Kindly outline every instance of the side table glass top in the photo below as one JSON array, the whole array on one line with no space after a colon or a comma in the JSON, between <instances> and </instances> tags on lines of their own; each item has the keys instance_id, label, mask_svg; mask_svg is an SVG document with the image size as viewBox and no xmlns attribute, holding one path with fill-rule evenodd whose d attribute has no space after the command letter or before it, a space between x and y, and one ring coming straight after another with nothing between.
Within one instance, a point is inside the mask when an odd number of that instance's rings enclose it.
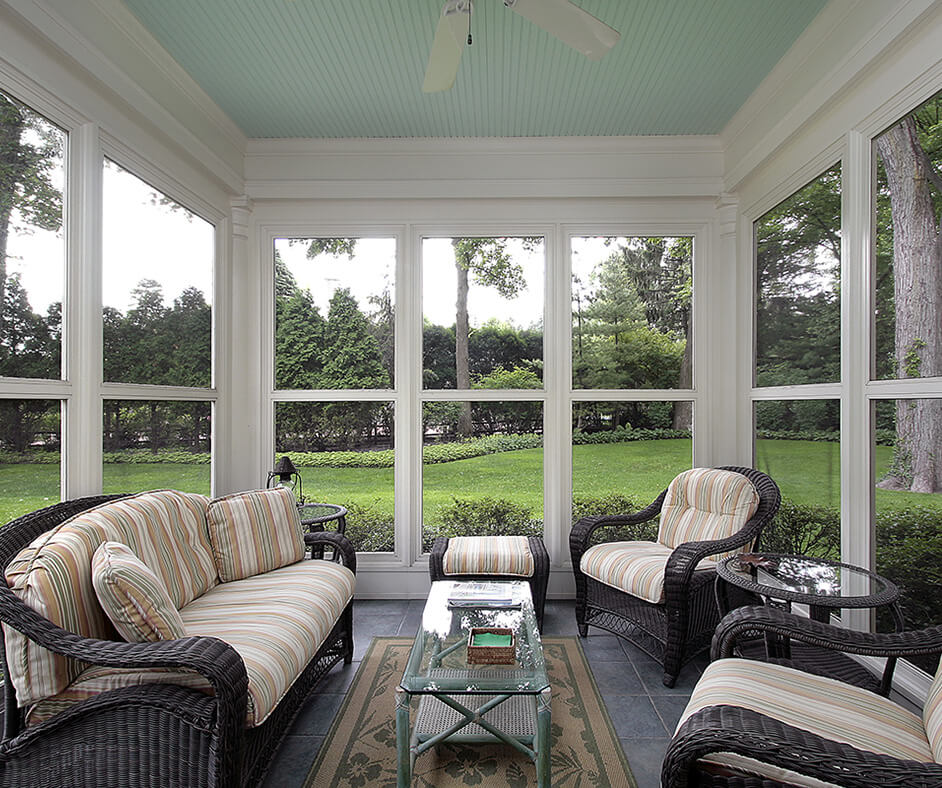
<instances>
[{"instance_id":1,"label":"side table glass top","mask_svg":"<svg viewBox=\"0 0 942 788\"><path fill-rule=\"evenodd\" d=\"M400 686L409 693L477 694L494 692L531 694L540 692L549 686L543 652L528 583L523 581L502 582L510 589L513 608L449 607L448 601L454 587L463 584L452 581L433 582L423 618ZM471 627L496 627L513 629L515 642L515 663L506 665L474 665L475 670L468 672L467 643Z\"/></svg>"},{"instance_id":2,"label":"side table glass top","mask_svg":"<svg viewBox=\"0 0 942 788\"><path fill-rule=\"evenodd\" d=\"M721 562L717 572L724 580L758 593L792 601L807 602L822 606L843 607L863 606L874 607L893 603L898 597L898 589L891 581L863 568L839 562L799 555L756 553L733 557Z\"/></svg>"}]
</instances>

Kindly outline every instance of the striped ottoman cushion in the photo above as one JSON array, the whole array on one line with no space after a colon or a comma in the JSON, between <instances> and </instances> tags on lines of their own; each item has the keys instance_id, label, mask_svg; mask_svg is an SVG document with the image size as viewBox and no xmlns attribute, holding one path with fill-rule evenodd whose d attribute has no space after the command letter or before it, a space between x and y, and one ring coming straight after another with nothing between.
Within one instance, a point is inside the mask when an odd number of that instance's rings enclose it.
<instances>
[{"instance_id":1,"label":"striped ottoman cushion","mask_svg":"<svg viewBox=\"0 0 942 788\"><path fill-rule=\"evenodd\" d=\"M740 530L755 512L759 503L758 493L748 478L736 472L707 468L696 468L679 474L669 486L662 507L657 541L672 548L686 542L716 540L728 537ZM713 557L716 562L730 554L724 554ZM746 551L751 546L747 545L733 552Z\"/></svg>"},{"instance_id":2,"label":"striped ottoman cushion","mask_svg":"<svg viewBox=\"0 0 942 788\"><path fill-rule=\"evenodd\" d=\"M667 561L673 551L671 547L655 542L613 542L596 545L588 549L581 558L580 567L584 574L604 584L655 604L664 602L664 572ZM703 559L697 569L715 568L715 563L709 559Z\"/></svg>"},{"instance_id":3,"label":"striped ottoman cushion","mask_svg":"<svg viewBox=\"0 0 942 788\"><path fill-rule=\"evenodd\" d=\"M920 762L933 762L932 753L920 718L886 698L857 687L774 664L742 659L724 659L710 664L702 675L678 724L678 728L693 714L705 707L723 705L745 708L830 740L847 744L857 749ZM705 760L800 786L821 786L823 782L750 758L745 758L728 753L716 753Z\"/></svg>"},{"instance_id":4,"label":"striped ottoman cushion","mask_svg":"<svg viewBox=\"0 0 942 788\"><path fill-rule=\"evenodd\" d=\"M347 568L331 562L305 560L259 576L219 585L184 608L181 613L188 636L203 635L216 637L230 644L243 659L248 678L247 726L262 724L325 640L353 594L355 577ZM111 689L150 683L171 683L208 692L213 692L205 678L191 672L158 669L140 670L93 667L85 671L64 691L33 706L27 716L28 725L37 724L74 704Z\"/></svg>"},{"instance_id":5,"label":"striped ottoman cushion","mask_svg":"<svg viewBox=\"0 0 942 788\"><path fill-rule=\"evenodd\" d=\"M449 539L448 546L443 559L443 574L448 575L501 575L523 577L532 577L534 572L534 559L529 547L528 536L475 536L473 537L453 537Z\"/></svg>"}]
</instances>

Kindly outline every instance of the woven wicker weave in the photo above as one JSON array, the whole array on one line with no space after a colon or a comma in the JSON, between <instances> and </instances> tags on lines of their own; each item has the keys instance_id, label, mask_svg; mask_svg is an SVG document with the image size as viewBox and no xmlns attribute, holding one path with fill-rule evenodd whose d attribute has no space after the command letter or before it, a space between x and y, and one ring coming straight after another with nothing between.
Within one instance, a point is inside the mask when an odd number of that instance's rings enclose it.
<instances>
[{"instance_id":1,"label":"woven wicker weave","mask_svg":"<svg viewBox=\"0 0 942 788\"><path fill-rule=\"evenodd\" d=\"M942 765L905 760L858 750L848 745L826 739L756 712L735 706L719 705L708 707L690 716L672 738L662 766L662 788L685 788L689 786L713 786L717 788L788 788L789 784L742 774L717 774L698 760L711 753L737 753L845 788L939 788L942 784ZM752 638L758 633L769 633L802 643L859 655L898 658L942 653L942 626L916 631L887 634L862 633L814 621L804 617L767 607L744 607L727 614L717 628L710 653L714 659L729 657L736 653L743 638Z\"/></svg>"},{"instance_id":2,"label":"woven wicker weave","mask_svg":"<svg viewBox=\"0 0 942 788\"><path fill-rule=\"evenodd\" d=\"M620 591L586 576L580 569L581 556L589 548L593 532L600 528L641 523L654 519L660 513L666 490L649 506L634 514L585 517L573 526L570 536L570 549L577 593L576 614L579 633L585 638L589 625L607 630L632 642L664 666L664 685L672 687L683 664L708 646L719 617L714 591L715 571L694 569L703 558L730 551L749 543L757 544L761 531L778 510L780 499L778 487L767 475L753 469L740 467L722 467L746 476L756 488L760 501L757 509L740 531L722 540L683 543L672 552L665 569L664 603L655 604Z\"/></svg>"},{"instance_id":3,"label":"woven wicker weave","mask_svg":"<svg viewBox=\"0 0 942 788\"><path fill-rule=\"evenodd\" d=\"M273 754L312 688L334 664L353 660L352 607L348 605L325 642L262 726L245 728L247 676L242 660L232 647L213 637L196 637L153 643L125 643L84 638L59 628L24 604L4 582L0 582L0 620L49 650L96 665L124 668L153 666L191 669L207 678L215 690L214 696L172 685L154 684L113 690L73 706L44 723L25 729L5 663L4 668L5 724L0 750L0 786L31 788L74 786L109 788L254 786L261 782ZM63 502L19 518L0 529L0 576L12 558L35 538L79 512L120 496L98 496ZM341 561L355 573L356 561L352 545L342 536L332 533L306 534L307 545L327 545L334 548Z\"/></svg>"}]
</instances>

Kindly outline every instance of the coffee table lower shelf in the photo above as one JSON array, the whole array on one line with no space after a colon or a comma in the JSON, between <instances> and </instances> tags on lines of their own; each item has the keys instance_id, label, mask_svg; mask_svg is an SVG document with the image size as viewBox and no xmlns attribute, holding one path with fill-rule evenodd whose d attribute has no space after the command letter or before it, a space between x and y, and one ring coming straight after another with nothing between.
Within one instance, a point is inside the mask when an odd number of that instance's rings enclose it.
<instances>
[{"instance_id":1,"label":"coffee table lower shelf","mask_svg":"<svg viewBox=\"0 0 942 788\"><path fill-rule=\"evenodd\" d=\"M410 735L409 706L411 694L400 688L397 692L397 745L399 749L399 787L409 786L416 757L445 739L453 742L479 744L502 742L513 746L533 760L536 766L538 786L549 788L550 696L549 688L537 694L472 694L422 693ZM493 678L493 671L486 670L437 668L429 671L429 675L449 679ZM526 673L508 670L505 677L512 680L518 672L522 678Z\"/></svg>"}]
</instances>

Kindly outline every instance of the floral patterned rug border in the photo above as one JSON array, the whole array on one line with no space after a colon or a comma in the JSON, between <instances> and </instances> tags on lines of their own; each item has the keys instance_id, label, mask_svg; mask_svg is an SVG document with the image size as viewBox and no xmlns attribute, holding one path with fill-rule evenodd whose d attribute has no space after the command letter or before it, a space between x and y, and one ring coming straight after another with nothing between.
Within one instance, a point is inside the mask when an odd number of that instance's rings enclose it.
<instances>
[{"instance_id":1,"label":"floral patterned rug border","mask_svg":"<svg viewBox=\"0 0 942 788\"><path fill-rule=\"evenodd\" d=\"M304 788L370 788L396 785L394 689L401 677L412 643L412 638L374 638L304 784ZM637 787L577 637L546 637L542 640L553 693L551 770L553 786L602 786L613 788ZM412 785L421 788L450 788L454 786L476 786L480 788L525 788L536 784L534 763L508 745L443 744L417 758Z\"/></svg>"}]
</instances>

